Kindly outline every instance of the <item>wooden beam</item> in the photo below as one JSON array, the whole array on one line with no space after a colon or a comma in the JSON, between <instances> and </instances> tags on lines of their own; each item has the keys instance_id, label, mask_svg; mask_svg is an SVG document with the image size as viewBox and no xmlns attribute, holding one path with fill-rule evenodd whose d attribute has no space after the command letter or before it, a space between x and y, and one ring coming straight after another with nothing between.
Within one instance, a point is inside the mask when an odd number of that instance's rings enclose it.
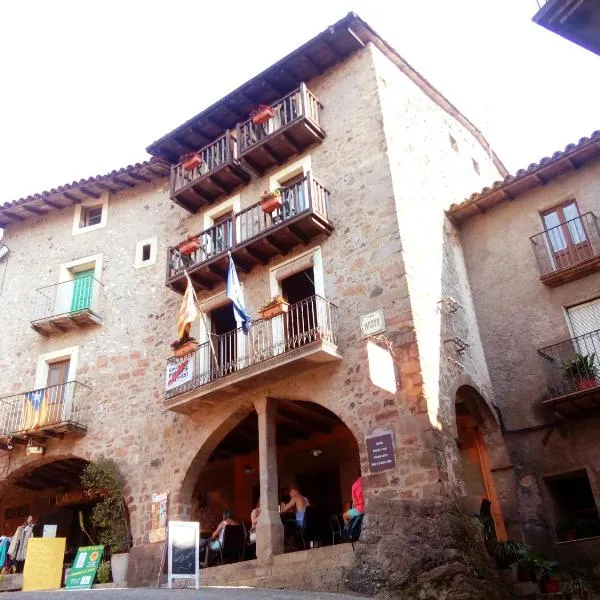
<instances>
[{"instance_id":1,"label":"wooden beam","mask_svg":"<svg viewBox=\"0 0 600 600\"><path fill-rule=\"evenodd\" d=\"M214 175L210 175L209 174L208 179L222 194L228 195L229 191L224 187Z\"/></svg>"},{"instance_id":2,"label":"wooden beam","mask_svg":"<svg viewBox=\"0 0 600 600\"><path fill-rule=\"evenodd\" d=\"M306 425L301 423L280 412L277 412L275 418L276 424L280 424L288 427L291 429L295 429L301 433L310 436L311 431L311 427L307 427Z\"/></svg>"},{"instance_id":3,"label":"wooden beam","mask_svg":"<svg viewBox=\"0 0 600 600\"><path fill-rule=\"evenodd\" d=\"M249 116L244 113L243 113L230 103L224 104L224 108L230 112L237 119L235 120L243 121L247 119L248 117Z\"/></svg>"},{"instance_id":4,"label":"wooden beam","mask_svg":"<svg viewBox=\"0 0 600 600\"><path fill-rule=\"evenodd\" d=\"M21 222L25 220L25 217L13 213L9 211L3 209L2 212L2 216L6 216L15 221L17 221Z\"/></svg>"},{"instance_id":5,"label":"wooden beam","mask_svg":"<svg viewBox=\"0 0 600 600\"><path fill-rule=\"evenodd\" d=\"M288 250L281 246L281 244L274 239L272 235L267 235L264 239L273 247L279 252L284 255L290 250Z\"/></svg>"},{"instance_id":6,"label":"wooden beam","mask_svg":"<svg viewBox=\"0 0 600 600\"><path fill-rule=\"evenodd\" d=\"M174 139L179 145L188 150L191 151L196 149L192 144L180 136L175 136Z\"/></svg>"},{"instance_id":7,"label":"wooden beam","mask_svg":"<svg viewBox=\"0 0 600 600\"><path fill-rule=\"evenodd\" d=\"M109 192L110 193L114 193L122 190L125 187L118 186L116 189L109 186L103 183L96 183L96 186L101 188ZM118 184L113 184L116 185Z\"/></svg>"},{"instance_id":8,"label":"wooden beam","mask_svg":"<svg viewBox=\"0 0 600 600\"><path fill-rule=\"evenodd\" d=\"M344 60L344 58L336 48L330 40L324 39L324 42L326 46L330 49L331 53L335 56L338 61L340 61Z\"/></svg>"},{"instance_id":9,"label":"wooden beam","mask_svg":"<svg viewBox=\"0 0 600 600\"><path fill-rule=\"evenodd\" d=\"M327 423L333 425L341 422L334 415L330 416L324 414L320 412L314 411L296 402L277 398L272 398L277 401L280 407L289 412L297 413L313 420L317 420L323 423Z\"/></svg>"},{"instance_id":10,"label":"wooden beam","mask_svg":"<svg viewBox=\"0 0 600 600\"><path fill-rule=\"evenodd\" d=\"M298 228L296 225L292 224L288 226L289 231L302 243L305 245L309 245L310 239L305 236Z\"/></svg>"},{"instance_id":11,"label":"wooden beam","mask_svg":"<svg viewBox=\"0 0 600 600\"><path fill-rule=\"evenodd\" d=\"M43 210L36 207L25 204L25 205L22 206L23 209L29 212L33 213L37 215L43 215L47 214L48 211Z\"/></svg>"},{"instance_id":12,"label":"wooden beam","mask_svg":"<svg viewBox=\"0 0 600 600\"><path fill-rule=\"evenodd\" d=\"M365 46L364 42L360 39L360 37L349 27L348 26L347 30L350 35L358 42L359 46L364 48Z\"/></svg>"},{"instance_id":13,"label":"wooden beam","mask_svg":"<svg viewBox=\"0 0 600 600\"><path fill-rule=\"evenodd\" d=\"M306 53L300 55L308 62L317 70L317 74L323 73L326 67L321 66L321 65L314 60L311 56Z\"/></svg>"},{"instance_id":14,"label":"wooden beam","mask_svg":"<svg viewBox=\"0 0 600 600\"><path fill-rule=\"evenodd\" d=\"M96 192L93 191L86 187L81 187L79 188L81 192L82 192L89 197L96 199L100 199L101 195Z\"/></svg>"},{"instance_id":15,"label":"wooden beam","mask_svg":"<svg viewBox=\"0 0 600 600\"><path fill-rule=\"evenodd\" d=\"M122 186L126 186L130 188L132 188L136 187L136 184L122 179L120 179L116 176L112 176L111 178L111 182L118 184Z\"/></svg>"},{"instance_id":16,"label":"wooden beam","mask_svg":"<svg viewBox=\"0 0 600 600\"><path fill-rule=\"evenodd\" d=\"M50 200L46 198L42 198L42 202L47 205L51 207L56 209L60 209L64 208L64 205L58 203L52 200Z\"/></svg>"},{"instance_id":17,"label":"wooden beam","mask_svg":"<svg viewBox=\"0 0 600 600\"><path fill-rule=\"evenodd\" d=\"M287 142L294 150L297 154L301 153L301 150L294 140L291 137L288 132L285 131L281 133L283 137Z\"/></svg>"},{"instance_id":18,"label":"wooden beam","mask_svg":"<svg viewBox=\"0 0 600 600\"><path fill-rule=\"evenodd\" d=\"M81 203L83 199L81 199L75 196L69 192L63 192L63 196L71 201L72 204L79 204Z\"/></svg>"},{"instance_id":19,"label":"wooden beam","mask_svg":"<svg viewBox=\"0 0 600 600\"><path fill-rule=\"evenodd\" d=\"M250 256L259 262L264 265L268 262L268 259L258 253L250 246L246 246L244 249Z\"/></svg>"},{"instance_id":20,"label":"wooden beam","mask_svg":"<svg viewBox=\"0 0 600 600\"><path fill-rule=\"evenodd\" d=\"M217 266L213 263L208 266L208 269L213 273L219 277L225 280L227 279L227 273L222 269Z\"/></svg>"},{"instance_id":21,"label":"wooden beam","mask_svg":"<svg viewBox=\"0 0 600 600\"><path fill-rule=\"evenodd\" d=\"M268 143L263 143L262 147L267 153L274 160L280 165L284 162L285 158L284 160L279 154L268 147Z\"/></svg>"},{"instance_id":22,"label":"wooden beam","mask_svg":"<svg viewBox=\"0 0 600 600\"><path fill-rule=\"evenodd\" d=\"M164 171L161 169L157 171L155 168L151 167L147 167L147 171L151 172L152 173L158 177L167 177L171 174L167 171Z\"/></svg>"},{"instance_id":23,"label":"wooden beam","mask_svg":"<svg viewBox=\"0 0 600 600\"><path fill-rule=\"evenodd\" d=\"M331 425L327 424L322 421L314 419L310 416L306 416L286 410L280 406L277 408L277 414L283 416L304 426L310 430L313 429L317 430L323 433L330 433L332 429Z\"/></svg>"},{"instance_id":24,"label":"wooden beam","mask_svg":"<svg viewBox=\"0 0 600 600\"><path fill-rule=\"evenodd\" d=\"M149 182L152 180L151 179L143 175L137 173L129 172L128 174L132 179L143 182Z\"/></svg>"}]
</instances>

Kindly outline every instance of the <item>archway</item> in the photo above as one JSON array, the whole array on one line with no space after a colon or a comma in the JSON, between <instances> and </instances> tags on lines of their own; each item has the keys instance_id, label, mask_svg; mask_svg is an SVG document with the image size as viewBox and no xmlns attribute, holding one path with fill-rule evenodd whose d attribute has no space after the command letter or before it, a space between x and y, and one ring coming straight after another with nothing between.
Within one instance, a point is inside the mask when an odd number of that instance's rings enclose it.
<instances>
[{"instance_id":1,"label":"archway","mask_svg":"<svg viewBox=\"0 0 600 600\"><path fill-rule=\"evenodd\" d=\"M479 515L488 535L495 536L499 541L508 538L495 482L492 473L492 463L486 442L500 436L501 446L505 446L497 423L480 394L472 387L465 385L457 389L455 403L457 431L457 441L468 506L473 513Z\"/></svg>"}]
</instances>

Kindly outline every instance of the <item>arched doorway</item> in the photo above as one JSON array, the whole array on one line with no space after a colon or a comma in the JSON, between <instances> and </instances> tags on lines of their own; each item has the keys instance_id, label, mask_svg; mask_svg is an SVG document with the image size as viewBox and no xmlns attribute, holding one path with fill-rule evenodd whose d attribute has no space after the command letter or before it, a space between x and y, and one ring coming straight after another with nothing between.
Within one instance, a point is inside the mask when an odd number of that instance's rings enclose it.
<instances>
[{"instance_id":1,"label":"arched doorway","mask_svg":"<svg viewBox=\"0 0 600 600\"><path fill-rule=\"evenodd\" d=\"M486 530L486 534L501 540L506 540L507 534L493 475L490 456L486 442L486 437L491 441L497 434L502 439L498 426L483 399L475 389L469 386L462 386L457 390L455 403L457 430L457 441L468 507L473 513L479 515Z\"/></svg>"}]
</instances>

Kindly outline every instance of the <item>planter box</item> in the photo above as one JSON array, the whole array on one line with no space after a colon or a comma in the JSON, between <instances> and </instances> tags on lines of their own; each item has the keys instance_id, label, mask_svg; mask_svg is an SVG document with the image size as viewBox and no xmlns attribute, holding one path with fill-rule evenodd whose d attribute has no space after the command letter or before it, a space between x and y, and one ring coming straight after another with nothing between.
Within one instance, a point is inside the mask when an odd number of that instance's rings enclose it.
<instances>
[{"instance_id":1,"label":"planter box","mask_svg":"<svg viewBox=\"0 0 600 600\"><path fill-rule=\"evenodd\" d=\"M289 311L289 303L285 302L280 302L282 303L275 304L267 308L260 311L261 317L264 319L271 319L275 317L279 316Z\"/></svg>"},{"instance_id":2,"label":"planter box","mask_svg":"<svg viewBox=\"0 0 600 600\"><path fill-rule=\"evenodd\" d=\"M261 207L263 211L270 214L282 206L282 198L281 194L273 194L261 198L260 203Z\"/></svg>"},{"instance_id":3,"label":"planter box","mask_svg":"<svg viewBox=\"0 0 600 600\"><path fill-rule=\"evenodd\" d=\"M253 124L257 125L262 124L266 122L274 116L274 110L269 106L262 106L251 116Z\"/></svg>"},{"instance_id":4,"label":"planter box","mask_svg":"<svg viewBox=\"0 0 600 600\"><path fill-rule=\"evenodd\" d=\"M200 248L200 242L195 238L180 244L179 249L182 254L189 255L191 254Z\"/></svg>"},{"instance_id":5,"label":"planter box","mask_svg":"<svg viewBox=\"0 0 600 600\"><path fill-rule=\"evenodd\" d=\"M595 378L584 378L576 380L576 386L578 391L582 391L584 390L591 389L597 386L599 384Z\"/></svg>"},{"instance_id":6,"label":"planter box","mask_svg":"<svg viewBox=\"0 0 600 600\"><path fill-rule=\"evenodd\" d=\"M189 341L184 344L174 351L175 357L183 357L193 352L199 347L199 343L196 341Z\"/></svg>"},{"instance_id":7,"label":"planter box","mask_svg":"<svg viewBox=\"0 0 600 600\"><path fill-rule=\"evenodd\" d=\"M190 158L184 161L183 166L184 170L188 171L196 168L202 163L202 159L197 155L195 155Z\"/></svg>"}]
</instances>

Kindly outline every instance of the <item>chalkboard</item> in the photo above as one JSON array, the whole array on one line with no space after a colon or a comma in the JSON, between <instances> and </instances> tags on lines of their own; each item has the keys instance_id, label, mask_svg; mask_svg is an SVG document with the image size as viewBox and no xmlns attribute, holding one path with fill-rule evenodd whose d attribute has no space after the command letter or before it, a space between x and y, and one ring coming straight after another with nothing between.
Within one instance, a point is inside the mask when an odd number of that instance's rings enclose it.
<instances>
[{"instance_id":1,"label":"chalkboard","mask_svg":"<svg viewBox=\"0 0 600 600\"><path fill-rule=\"evenodd\" d=\"M168 580L169 588L172 588L172 580L179 578L195 578L196 589L199 589L199 522L170 521L168 528Z\"/></svg>"}]
</instances>

